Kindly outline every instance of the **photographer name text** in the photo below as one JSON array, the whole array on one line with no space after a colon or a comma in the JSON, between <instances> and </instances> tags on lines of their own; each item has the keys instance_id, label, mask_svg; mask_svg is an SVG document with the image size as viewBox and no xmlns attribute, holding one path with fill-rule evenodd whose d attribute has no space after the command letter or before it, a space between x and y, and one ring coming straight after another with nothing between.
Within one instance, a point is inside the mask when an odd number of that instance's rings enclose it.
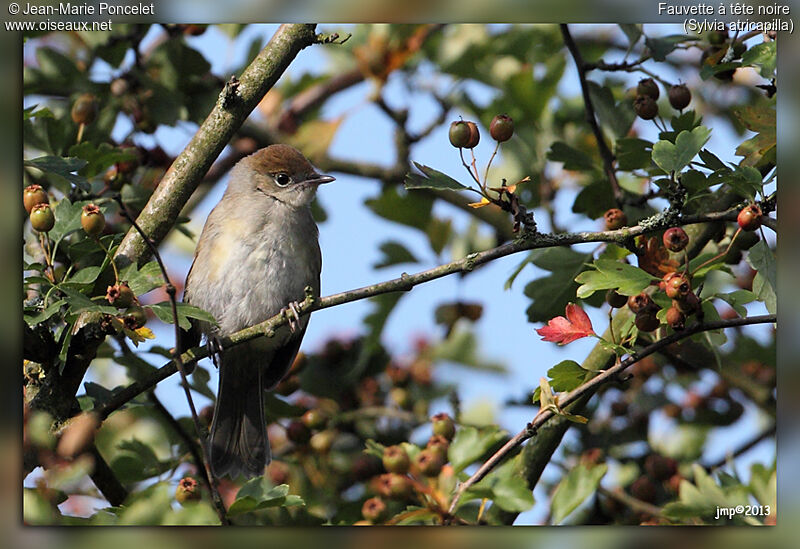
<instances>
[{"instance_id":1,"label":"photographer name text","mask_svg":"<svg viewBox=\"0 0 800 549\"><path fill-rule=\"evenodd\" d=\"M21 15L155 15L154 3L146 4L142 3L127 5L112 4L101 2L96 5L85 3L73 3L69 2L56 5L42 5L26 3L21 11Z\"/></svg>"}]
</instances>

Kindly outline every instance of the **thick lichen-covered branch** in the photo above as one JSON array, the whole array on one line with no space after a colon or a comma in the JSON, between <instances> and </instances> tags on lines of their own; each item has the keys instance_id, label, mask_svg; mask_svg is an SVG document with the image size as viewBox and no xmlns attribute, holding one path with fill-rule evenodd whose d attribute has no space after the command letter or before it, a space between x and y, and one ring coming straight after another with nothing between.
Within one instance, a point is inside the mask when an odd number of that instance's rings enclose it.
<instances>
[{"instance_id":1,"label":"thick lichen-covered branch","mask_svg":"<svg viewBox=\"0 0 800 549\"><path fill-rule=\"evenodd\" d=\"M301 24L285 24L280 27L267 45L238 78L232 77L221 93L216 105L189 143L172 164L138 218L138 223L154 243L159 244L173 226L182 208L211 165L250 113L274 84L301 50L315 42L315 25ZM135 230L131 229L126 235L117 253L117 258L132 263L140 263L149 256L149 250L142 238Z\"/></svg>"}]
</instances>

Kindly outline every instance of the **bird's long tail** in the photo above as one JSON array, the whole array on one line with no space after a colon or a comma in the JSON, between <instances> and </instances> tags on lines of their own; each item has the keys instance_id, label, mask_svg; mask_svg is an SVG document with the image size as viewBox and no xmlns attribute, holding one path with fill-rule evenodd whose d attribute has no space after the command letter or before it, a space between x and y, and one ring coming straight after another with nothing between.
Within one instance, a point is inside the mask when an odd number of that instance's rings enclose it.
<instances>
[{"instance_id":1,"label":"bird's long tail","mask_svg":"<svg viewBox=\"0 0 800 549\"><path fill-rule=\"evenodd\" d=\"M237 356L236 349L230 349L221 356L219 386L210 435L210 464L212 472L218 478L228 473L233 478L241 474L249 478L262 475L271 458L265 423L260 369L244 357Z\"/></svg>"}]
</instances>

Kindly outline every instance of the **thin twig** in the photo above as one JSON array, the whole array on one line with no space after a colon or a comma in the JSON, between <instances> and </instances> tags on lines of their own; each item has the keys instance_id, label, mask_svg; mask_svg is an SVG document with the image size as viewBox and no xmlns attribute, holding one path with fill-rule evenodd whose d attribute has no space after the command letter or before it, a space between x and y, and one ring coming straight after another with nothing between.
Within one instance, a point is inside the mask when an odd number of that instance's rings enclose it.
<instances>
[{"instance_id":1,"label":"thin twig","mask_svg":"<svg viewBox=\"0 0 800 549\"><path fill-rule=\"evenodd\" d=\"M574 60L577 68L583 97L585 105L586 119L595 136L598 146L598 150L603 160L604 169L611 185L615 199L619 205L622 198L622 191L615 173L615 157L606 142L602 131L598 124L592 102L586 77L587 67L578 48L573 39L566 24L561 24L560 27L564 41Z\"/></svg>"},{"instance_id":2,"label":"thin twig","mask_svg":"<svg viewBox=\"0 0 800 549\"><path fill-rule=\"evenodd\" d=\"M181 382L190 410L192 419L200 441L204 459L201 461L207 477L209 490L216 510L222 524L229 525L224 504L217 489L216 480L209 466L210 461L208 455L205 434L200 422L192 397L187 375L182 357L181 342L181 332L178 320L176 290L170 279L157 247L143 231L129 211L119 195L114 196L120 206L122 215L128 219L148 247L159 265L171 306L175 337L175 346L173 352L173 360L181 378Z\"/></svg>"},{"instance_id":3,"label":"thin twig","mask_svg":"<svg viewBox=\"0 0 800 549\"><path fill-rule=\"evenodd\" d=\"M655 518L662 518L663 516L661 508L650 503L646 502L634 497L620 489L613 490L609 490L599 485L598 493L615 500L621 503L636 512L645 514Z\"/></svg>"},{"instance_id":4,"label":"thin twig","mask_svg":"<svg viewBox=\"0 0 800 549\"><path fill-rule=\"evenodd\" d=\"M704 466L705 469L712 470L723 466L727 463L729 459L736 457L748 451L763 441L770 437L775 435L777 430L777 426L774 422L771 427L759 433L741 446L716 461Z\"/></svg>"},{"instance_id":5,"label":"thin twig","mask_svg":"<svg viewBox=\"0 0 800 549\"><path fill-rule=\"evenodd\" d=\"M316 299L308 297L299 304L297 312L301 315L387 293L410 290L415 286L453 274L470 272L477 266L523 251L591 242L613 242L622 244L635 236L661 230L669 226L687 225L712 221L729 221L736 218L736 209L727 211L683 216L676 221L664 218L657 222L651 219L645 224L608 231L555 234L537 233L526 239L522 238L485 251L471 254L461 259L410 275L404 274L394 279ZM177 371L175 361L170 361L146 379L135 382L117 393L96 410L102 420L134 398ZM275 330L287 323L285 316L280 313L261 323L242 330L220 340L223 350L227 348L258 337L274 335ZM205 346L188 349L181 357L185 364L208 357L208 350Z\"/></svg>"},{"instance_id":6,"label":"thin twig","mask_svg":"<svg viewBox=\"0 0 800 549\"><path fill-rule=\"evenodd\" d=\"M707 331L747 325L776 322L777 318L775 314L765 315L695 324L680 332L676 332L655 342L636 352L623 361L605 370L568 393L558 395L558 406L564 408L587 393L606 383L617 379L620 373L633 364L669 345L698 333ZM494 454L466 481L457 488L451 503L449 514L453 515L464 492L481 480L488 474L511 452L524 442L536 434L537 430L556 414L550 409L541 410L526 427L512 438Z\"/></svg>"}]
</instances>

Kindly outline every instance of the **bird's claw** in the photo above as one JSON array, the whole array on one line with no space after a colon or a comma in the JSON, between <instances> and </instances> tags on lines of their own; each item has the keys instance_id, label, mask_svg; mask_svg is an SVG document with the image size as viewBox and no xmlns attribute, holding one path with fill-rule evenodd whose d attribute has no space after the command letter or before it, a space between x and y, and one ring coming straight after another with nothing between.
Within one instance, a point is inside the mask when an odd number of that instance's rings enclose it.
<instances>
[{"instance_id":1,"label":"bird's claw","mask_svg":"<svg viewBox=\"0 0 800 549\"><path fill-rule=\"evenodd\" d=\"M300 323L299 305L296 301L294 302L290 302L287 307L282 308L281 313L286 319L290 329L292 333L295 333Z\"/></svg>"},{"instance_id":2,"label":"bird's claw","mask_svg":"<svg viewBox=\"0 0 800 549\"><path fill-rule=\"evenodd\" d=\"M207 340L207 347L208 353L215 367L219 369L219 360L223 349L220 341L217 336L209 336Z\"/></svg>"}]
</instances>

